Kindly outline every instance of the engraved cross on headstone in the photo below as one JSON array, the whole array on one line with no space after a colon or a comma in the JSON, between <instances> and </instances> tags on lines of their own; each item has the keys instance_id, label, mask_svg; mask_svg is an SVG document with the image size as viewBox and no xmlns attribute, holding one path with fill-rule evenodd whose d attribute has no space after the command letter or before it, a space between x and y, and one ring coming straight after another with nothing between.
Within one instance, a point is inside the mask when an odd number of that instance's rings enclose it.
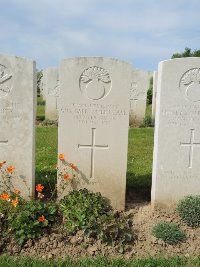
<instances>
[{"instance_id":1,"label":"engraved cross on headstone","mask_svg":"<svg viewBox=\"0 0 200 267\"><path fill-rule=\"evenodd\" d=\"M195 131L196 130L192 129L190 131L190 142L188 143L181 143L179 144L183 147L189 147L189 159L188 168L192 168L193 160L194 147L200 147L200 143L195 143L194 140Z\"/></svg>"},{"instance_id":2,"label":"engraved cross on headstone","mask_svg":"<svg viewBox=\"0 0 200 267\"><path fill-rule=\"evenodd\" d=\"M82 145L78 144L78 148L86 148L91 149L91 163L90 174L90 178L94 179L94 164L95 150L98 149L107 149L109 148L108 145L96 145L96 128L92 128L92 144L90 145Z\"/></svg>"}]
</instances>

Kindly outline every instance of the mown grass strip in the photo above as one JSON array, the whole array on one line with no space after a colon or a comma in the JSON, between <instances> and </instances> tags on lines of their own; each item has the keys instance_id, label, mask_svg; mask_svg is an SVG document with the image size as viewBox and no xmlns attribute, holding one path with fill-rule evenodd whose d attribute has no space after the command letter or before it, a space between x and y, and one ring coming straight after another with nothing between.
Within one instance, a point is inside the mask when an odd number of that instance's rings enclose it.
<instances>
[{"instance_id":1,"label":"mown grass strip","mask_svg":"<svg viewBox=\"0 0 200 267\"><path fill-rule=\"evenodd\" d=\"M6 255L2 255L0 258L0 267L106 267L164 267L200 267L200 257L181 257L179 256L166 258L164 257L149 257L141 259L132 259L126 260L121 258L111 259L105 257L89 258L74 260L67 259L58 261L35 259L28 257L15 257Z\"/></svg>"}]
</instances>

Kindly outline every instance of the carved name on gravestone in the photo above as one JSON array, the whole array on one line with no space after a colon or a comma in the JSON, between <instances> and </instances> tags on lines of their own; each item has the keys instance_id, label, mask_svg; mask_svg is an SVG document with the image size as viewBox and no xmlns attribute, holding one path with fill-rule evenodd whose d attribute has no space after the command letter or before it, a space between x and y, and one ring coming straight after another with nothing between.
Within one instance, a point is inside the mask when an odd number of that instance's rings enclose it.
<instances>
[{"instance_id":1,"label":"carved name on gravestone","mask_svg":"<svg viewBox=\"0 0 200 267\"><path fill-rule=\"evenodd\" d=\"M95 58L76 58L63 60L60 65L59 75L60 81L60 96L58 146L59 153L65 154L67 163L73 162L78 168L76 173L77 178L70 181L66 189L62 194L61 189L58 190L59 197L62 197L72 190L77 190L81 188L86 188L95 192L99 192L110 200L113 207L119 210L124 209L125 201L126 172L127 162L128 127L129 113L129 91L131 79L131 66L127 63L113 59L93 57ZM57 183L61 184L62 176Z\"/></svg>"},{"instance_id":2,"label":"carved name on gravestone","mask_svg":"<svg viewBox=\"0 0 200 267\"><path fill-rule=\"evenodd\" d=\"M45 118L49 120L57 120L58 118L58 107L59 89L59 84L58 69L56 68L47 68L46 71L45 78L46 76L46 85L45 83L46 89L46 99L45 114Z\"/></svg>"},{"instance_id":3,"label":"carved name on gravestone","mask_svg":"<svg viewBox=\"0 0 200 267\"><path fill-rule=\"evenodd\" d=\"M26 197L34 195L34 183L35 161L34 157L35 139L34 127L35 123L36 84L36 77L35 64L33 61L17 57L4 55L0 55L0 162L6 161L6 166L14 166L15 171L12 175L13 187L20 189L23 196ZM8 189L3 187L3 172L0 172L0 192Z\"/></svg>"},{"instance_id":4,"label":"carved name on gravestone","mask_svg":"<svg viewBox=\"0 0 200 267\"><path fill-rule=\"evenodd\" d=\"M156 108L156 117L154 157L153 171L152 200L154 205L163 205L167 206L175 203L180 199L187 195L200 195L200 58L184 58L182 59L175 59L162 62L159 64L158 77L158 90Z\"/></svg>"},{"instance_id":5,"label":"carved name on gravestone","mask_svg":"<svg viewBox=\"0 0 200 267\"><path fill-rule=\"evenodd\" d=\"M156 102L157 88L157 77L158 73L159 72L155 71L153 73L153 87L152 102L152 118L155 119L156 106Z\"/></svg>"},{"instance_id":6,"label":"carved name on gravestone","mask_svg":"<svg viewBox=\"0 0 200 267\"><path fill-rule=\"evenodd\" d=\"M142 123L145 116L146 106L147 95L147 91L149 87L149 81L150 77L148 72L137 70L133 70L132 73L132 79L130 91L130 124L140 124Z\"/></svg>"}]
</instances>

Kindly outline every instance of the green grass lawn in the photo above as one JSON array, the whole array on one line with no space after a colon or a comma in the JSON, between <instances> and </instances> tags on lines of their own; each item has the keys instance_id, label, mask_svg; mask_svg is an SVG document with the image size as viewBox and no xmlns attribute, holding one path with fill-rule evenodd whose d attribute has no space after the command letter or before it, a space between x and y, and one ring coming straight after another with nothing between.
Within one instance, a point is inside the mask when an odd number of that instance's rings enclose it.
<instances>
[{"instance_id":1,"label":"green grass lawn","mask_svg":"<svg viewBox=\"0 0 200 267\"><path fill-rule=\"evenodd\" d=\"M57 131L58 131L57 127L37 127L36 130L36 183L42 183L46 186L45 187L49 188L49 184L53 187L55 186L56 180L56 169L55 167L57 163Z\"/></svg>"},{"instance_id":2,"label":"green grass lawn","mask_svg":"<svg viewBox=\"0 0 200 267\"><path fill-rule=\"evenodd\" d=\"M127 186L130 187L134 187L140 189L144 187L150 189L151 185L152 164L153 158L153 143L154 129L152 128L136 128L134 129L130 129L129 132L128 158L127 167Z\"/></svg>"},{"instance_id":3,"label":"green grass lawn","mask_svg":"<svg viewBox=\"0 0 200 267\"><path fill-rule=\"evenodd\" d=\"M40 121L45 119L45 102L42 97L37 97L37 115L36 113L37 120L38 120Z\"/></svg>"},{"instance_id":4,"label":"green grass lawn","mask_svg":"<svg viewBox=\"0 0 200 267\"><path fill-rule=\"evenodd\" d=\"M88 259L80 259L75 261L68 259L57 262L31 258L27 257L22 258L18 257L12 257L5 255L0 256L0 267L196 267L200 266L200 258L181 257L177 257L165 258L159 257L155 258L151 257L140 259L135 258L130 260L118 259L109 259L105 257L101 257Z\"/></svg>"}]
</instances>

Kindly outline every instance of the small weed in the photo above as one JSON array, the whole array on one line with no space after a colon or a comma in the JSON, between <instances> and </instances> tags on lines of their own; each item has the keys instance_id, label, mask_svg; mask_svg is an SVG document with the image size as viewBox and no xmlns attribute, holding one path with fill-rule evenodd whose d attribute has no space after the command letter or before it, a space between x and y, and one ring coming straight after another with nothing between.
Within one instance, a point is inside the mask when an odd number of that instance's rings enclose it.
<instances>
[{"instance_id":1,"label":"small weed","mask_svg":"<svg viewBox=\"0 0 200 267\"><path fill-rule=\"evenodd\" d=\"M162 222L154 226L152 232L155 237L162 239L165 243L169 244L174 245L185 240L186 238L185 233L179 229L178 225L172 223Z\"/></svg>"},{"instance_id":2,"label":"small weed","mask_svg":"<svg viewBox=\"0 0 200 267\"><path fill-rule=\"evenodd\" d=\"M189 226L194 227L199 227L200 225L200 196L186 196L186 197L178 202L177 207L177 211L182 220Z\"/></svg>"}]
</instances>

